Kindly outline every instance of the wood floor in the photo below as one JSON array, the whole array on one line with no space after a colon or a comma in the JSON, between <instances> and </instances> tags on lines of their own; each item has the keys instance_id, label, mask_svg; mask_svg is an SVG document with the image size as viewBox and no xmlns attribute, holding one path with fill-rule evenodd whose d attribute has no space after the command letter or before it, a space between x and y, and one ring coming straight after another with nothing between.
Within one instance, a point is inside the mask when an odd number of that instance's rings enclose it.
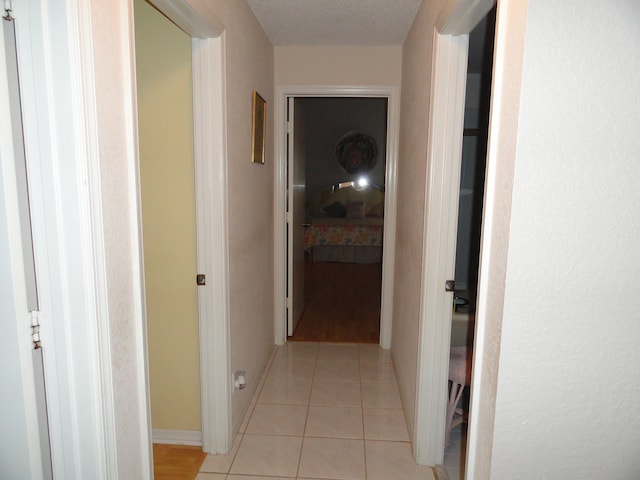
<instances>
[{"instance_id":1,"label":"wood floor","mask_svg":"<svg viewBox=\"0 0 640 480\"><path fill-rule=\"evenodd\" d=\"M155 480L195 480L200 468L206 457L200 446L169 445L159 444L153 444L153 451L154 475Z\"/></svg>"},{"instance_id":2,"label":"wood floor","mask_svg":"<svg viewBox=\"0 0 640 480\"><path fill-rule=\"evenodd\" d=\"M305 264L305 310L291 340L302 341L346 342L353 343L379 343L382 264L355 264L320 262L314 262L307 260Z\"/></svg>"}]
</instances>

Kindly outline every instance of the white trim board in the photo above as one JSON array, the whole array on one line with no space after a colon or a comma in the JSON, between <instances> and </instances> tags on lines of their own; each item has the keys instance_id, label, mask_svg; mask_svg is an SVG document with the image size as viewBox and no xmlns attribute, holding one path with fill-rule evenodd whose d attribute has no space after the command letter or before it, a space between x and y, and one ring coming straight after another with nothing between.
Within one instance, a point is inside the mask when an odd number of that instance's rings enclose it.
<instances>
[{"instance_id":1,"label":"white trim board","mask_svg":"<svg viewBox=\"0 0 640 480\"><path fill-rule=\"evenodd\" d=\"M231 413L230 338L227 194L226 133L225 129L226 107L225 86L224 35L215 39L193 39L193 95L196 187L197 249L198 272L206 274L207 284L198 288L199 319L202 435L203 449L206 453L227 453L231 447L232 437Z\"/></svg>"},{"instance_id":2,"label":"white trim board","mask_svg":"<svg viewBox=\"0 0 640 480\"><path fill-rule=\"evenodd\" d=\"M275 310L275 345L283 345L287 340L286 321L286 283L287 279L286 264L287 255L285 206L286 202L286 110L288 97L380 97L388 99L387 112L387 136L385 200L385 213L383 261L381 305L380 346L386 349L391 347L393 292L395 253L397 164L399 124L399 93L396 86L277 86L275 100L275 157L276 161L274 215L274 265L275 277L274 288Z\"/></svg>"},{"instance_id":3,"label":"white trim board","mask_svg":"<svg viewBox=\"0 0 640 480\"><path fill-rule=\"evenodd\" d=\"M188 445L193 446L202 446L203 443L202 431L178 430L174 430L152 429L152 440L154 444Z\"/></svg>"},{"instance_id":4,"label":"white trim board","mask_svg":"<svg viewBox=\"0 0 640 480\"><path fill-rule=\"evenodd\" d=\"M54 478L75 478L88 475L94 478L118 478L116 415L113 394L111 339L107 301L107 275L102 212L98 126L92 44L90 4L66 4L51 10L44 1L15 2L13 13L20 26L17 30L20 64L22 104L29 176L31 213L40 302L40 332L43 345L47 400ZM138 392L145 392L145 384L130 385ZM138 380L144 378L141 368L136 372ZM132 343L142 341L137 331ZM141 419L140 432L146 428L145 419ZM127 151L133 155L132 145L126 145ZM142 473L150 475L150 468Z\"/></svg>"},{"instance_id":5,"label":"white trim board","mask_svg":"<svg viewBox=\"0 0 640 480\"><path fill-rule=\"evenodd\" d=\"M417 386L416 391L416 414L414 439L414 450L417 464L442 464L444 457L445 415L448 392L448 373L450 346L452 293L445 292L445 280L454 278L458 205L468 48L468 35L493 6L494 0L450 0L444 5L434 29L433 62L427 156L428 163L423 240L422 291L420 306Z\"/></svg>"}]
</instances>

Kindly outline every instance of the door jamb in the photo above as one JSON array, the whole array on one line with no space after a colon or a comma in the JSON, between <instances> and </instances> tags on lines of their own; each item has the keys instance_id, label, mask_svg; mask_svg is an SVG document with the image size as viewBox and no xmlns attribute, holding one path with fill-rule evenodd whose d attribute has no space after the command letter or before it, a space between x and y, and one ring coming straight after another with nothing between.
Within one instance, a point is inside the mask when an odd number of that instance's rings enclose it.
<instances>
[{"instance_id":1,"label":"door jamb","mask_svg":"<svg viewBox=\"0 0 640 480\"><path fill-rule=\"evenodd\" d=\"M452 294L445 292L444 282L454 276L457 218L468 50L468 34L493 6L494 0L455 0L445 5L434 28L432 83L427 155L428 169L424 215L422 292L420 306L418 364L414 452L418 464L438 464L444 461L444 449L446 400L448 396L448 372L450 347Z\"/></svg>"},{"instance_id":2,"label":"door jamb","mask_svg":"<svg viewBox=\"0 0 640 480\"><path fill-rule=\"evenodd\" d=\"M194 151L196 187L197 260L198 272L206 275L206 285L198 287L202 437L203 451L211 454L226 453L230 450L232 437L230 376L228 367L230 363L230 336L227 195L226 93L225 44L224 27L215 16L204 6L183 0L150 0L158 9L184 31L192 37Z\"/></svg>"},{"instance_id":3,"label":"door jamb","mask_svg":"<svg viewBox=\"0 0 640 480\"><path fill-rule=\"evenodd\" d=\"M285 211L286 201L286 114L287 98L291 96L300 97L380 97L388 99L387 112L387 145L385 195L385 226L383 236L383 261L381 304L380 346L386 349L390 348L391 342L395 246L397 163L399 124L399 99L397 87L389 86L276 86L275 133L276 161L274 214L274 262L275 278L274 287L275 309L275 345L283 345L287 340L286 321L286 260L287 256L286 239L286 215Z\"/></svg>"}]
</instances>

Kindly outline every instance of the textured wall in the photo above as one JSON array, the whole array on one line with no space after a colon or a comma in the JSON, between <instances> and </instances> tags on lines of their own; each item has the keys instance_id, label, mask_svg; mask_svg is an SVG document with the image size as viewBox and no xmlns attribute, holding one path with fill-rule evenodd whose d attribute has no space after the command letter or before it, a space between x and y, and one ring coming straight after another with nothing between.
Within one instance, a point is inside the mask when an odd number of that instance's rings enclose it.
<instances>
[{"instance_id":1,"label":"textured wall","mask_svg":"<svg viewBox=\"0 0 640 480\"><path fill-rule=\"evenodd\" d=\"M145 278L152 427L157 429L201 431L197 287L195 283L196 269L196 235L193 136L191 38L144 0L135 0L136 72L138 88L138 114Z\"/></svg>"},{"instance_id":2,"label":"textured wall","mask_svg":"<svg viewBox=\"0 0 640 480\"><path fill-rule=\"evenodd\" d=\"M265 33L245 1L211 0L209 7L225 27L226 60L228 176L230 299L231 333L231 370L247 370L248 389L232 393L232 402L234 431L238 428L244 412L248 405L267 356L274 344L273 254L274 248L273 204L274 200L273 110L274 74L274 50ZM254 90L258 91L267 102L267 126L264 165L251 163L251 127L252 95Z\"/></svg>"},{"instance_id":3,"label":"textured wall","mask_svg":"<svg viewBox=\"0 0 640 480\"><path fill-rule=\"evenodd\" d=\"M318 47L300 46L284 47L280 46L275 48L275 85L325 85L340 86L363 85L396 86L400 84L402 51L401 47Z\"/></svg>"},{"instance_id":4,"label":"textured wall","mask_svg":"<svg viewBox=\"0 0 640 480\"><path fill-rule=\"evenodd\" d=\"M640 423L637 395L640 390L640 364L638 357L640 317L632 303L640 283L640 222L639 141L640 118L637 113L640 96L637 86L640 4L633 1L600 2L595 0L558 2L550 0L529 3L510 227L496 403L491 478L564 479L591 478L623 479L640 478L638 451Z\"/></svg>"},{"instance_id":5,"label":"textured wall","mask_svg":"<svg viewBox=\"0 0 640 480\"><path fill-rule=\"evenodd\" d=\"M150 439L148 435L148 402L146 389L143 320L141 312L141 260L138 255L139 232L137 223L136 174L136 149L132 123L135 88L132 73L133 22L131 1L119 1L91 0L93 54L99 143L101 186L108 294L108 305L110 326L114 402L116 413L118 471L120 478L147 478L146 474L150 469Z\"/></svg>"},{"instance_id":6,"label":"textured wall","mask_svg":"<svg viewBox=\"0 0 640 480\"><path fill-rule=\"evenodd\" d=\"M415 411L422 267L422 260L427 161L427 137L430 101L430 87L433 41L433 26L443 2L424 2L420 8L403 47L399 155L397 170L397 216L392 352L409 430L413 436Z\"/></svg>"}]
</instances>

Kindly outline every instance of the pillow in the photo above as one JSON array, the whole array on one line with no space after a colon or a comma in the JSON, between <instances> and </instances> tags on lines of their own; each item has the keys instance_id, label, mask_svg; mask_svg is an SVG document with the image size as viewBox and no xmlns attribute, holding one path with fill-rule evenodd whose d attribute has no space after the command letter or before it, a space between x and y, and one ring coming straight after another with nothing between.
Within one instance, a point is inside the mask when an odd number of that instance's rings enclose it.
<instances>
[{"instance_id":1,"label":"pillow","mask_svg":"<svg viewBox=\"0 0 640 480\"><path fill-rule=\"evenodd\" d=\"M323 210L328 216L336 218L345 217L347 214L347 207L341 203L337 201L323 207Z\"/></svg>"},{"instance_id":2,"label":"pillow","mask_svg":"<svg viewBox=\"0 0 640 480\"><path fill-rule=\"evenodd\" d=\"M346 214L347 218L365 218L366 212L366 206L364 202L348 202L346 210Z\"/></svg>"},{"instance_id":3,"label":"pillow","mask_svg":"<svg viewBox=\"0 0 640 480\"><path fill-rule=\"evenodd\" d=\"M380 217L380 218L384 217L384 202L380 202L372 207L371 208L367 214L368 216L375 217Z\"/></svg>"},{"instance_id":4,"label":"pillow","mask_svg":"<svg viewBox=\"0 0 640 480\"><path fill-rule=\"evenodd\" d=\"M362 190L357 190L352 187L345 187L331 193L330 197L325 200L322 206L330 204L334 202L340 202L344 205L348 205L349 202L363 202L370 205L374 205L384 200L384 194L378 190L370 187Z\"/></svg>"}]
</instances>

